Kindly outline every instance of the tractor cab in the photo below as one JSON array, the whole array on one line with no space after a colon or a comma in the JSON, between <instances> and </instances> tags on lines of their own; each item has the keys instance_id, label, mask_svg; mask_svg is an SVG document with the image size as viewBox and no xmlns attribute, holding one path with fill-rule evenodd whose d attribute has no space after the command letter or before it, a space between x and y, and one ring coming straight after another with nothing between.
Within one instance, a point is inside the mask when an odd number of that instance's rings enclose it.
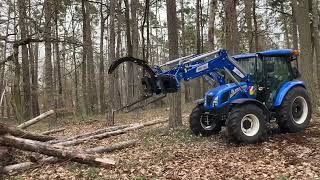
<instances>
[{"instance_id":1,"label":"tractor cab","mask_svg":"<svg viewBox=\"0 0 320 180\"><path fill-rule=\"evenodd\" d=\"M274 105L274 101L278 91L282 85L299 77L299 73L296 67L294 67L292 62L297 59L299 52L295 50L287 49L280 50L270 50L257 53L251 53L241 54L234 56L234 58L246 72L252 76L254 81L254 85L256 92L257 100L263 102L270 108Z\"/></svg>"}]
</instances>

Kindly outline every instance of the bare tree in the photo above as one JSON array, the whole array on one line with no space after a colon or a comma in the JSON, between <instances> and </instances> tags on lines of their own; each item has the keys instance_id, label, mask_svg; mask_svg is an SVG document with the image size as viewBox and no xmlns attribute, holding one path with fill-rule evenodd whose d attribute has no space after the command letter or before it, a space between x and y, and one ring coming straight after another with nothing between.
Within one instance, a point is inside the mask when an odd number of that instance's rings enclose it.
<instances>
[{"instance_id":1,"label":"bare tree","mask_svg":"<svg viewBox=\"0 0 320 180\"><path fill-rule=\"evenodd\" d=\"M167 14L168 29L169 49L169 58L170 60L178 58L178 35L177 18L176 5L176 1L174 0L166 0ZM181 108L181 92L177 92L177 93L169 95L170 103L169 122L169 126L170 128L174 128L182 125Z\"/></svg>"}]
</instances>

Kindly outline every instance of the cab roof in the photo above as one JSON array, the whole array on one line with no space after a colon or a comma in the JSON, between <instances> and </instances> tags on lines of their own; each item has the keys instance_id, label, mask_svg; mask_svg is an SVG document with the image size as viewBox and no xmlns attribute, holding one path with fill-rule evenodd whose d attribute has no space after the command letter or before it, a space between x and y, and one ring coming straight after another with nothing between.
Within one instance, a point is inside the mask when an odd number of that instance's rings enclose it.
<instances>
[{"instance_id":1,"label":"cab roof","mask_svg":"<svg viewBox=\"0 0 320 180\"><path fill-rule=\"evenodd\" d=\"M278 49L276 50L270 50L254 53L246 53L240 54L233 56L235 59L242 59L249 58L257 56L258 53L258 55L267 56L292 56L293 54L293 50L291 49Z\"/></svg>"}]
</instances>

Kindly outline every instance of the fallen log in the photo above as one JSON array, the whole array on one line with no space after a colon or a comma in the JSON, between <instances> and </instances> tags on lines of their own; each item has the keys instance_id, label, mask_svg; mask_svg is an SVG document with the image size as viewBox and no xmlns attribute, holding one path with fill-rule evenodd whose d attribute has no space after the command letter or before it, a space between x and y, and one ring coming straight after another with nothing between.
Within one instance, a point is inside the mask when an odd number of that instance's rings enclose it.
<instances>
[{"instance_id":1,"label":"fallen log","mask_svg":"<svg viewBox=\"0 0 320 180\"><path fill-rule=\"evenodd\" d=\"M90 136L85 137L72 140L68 141L60 142L61 143L56 143L56 145L67 146L72 146L77 145L89 140L94 139L101 139L109 137L118 135L123 134L127 132L137 130L146 127L169 121L166 119L164 120L156 121L158 120L151 121L141 124L133 124L130 126L126 128L108 132L97 134Z\"/></svg>"},{"instance_id":2,"label":"fallen log","mask_svg":"<svg viewBox=\"0 0 320 180\"><path fill-rule=\"evenodd\" d=\"M109 137L118 135L123 134L127 132L132 131L143 128L144 126L141 124L137 124L133 126L132 126L119 130L108 132L91 136L82 138L69 141L67 141L55 144L55 145L66 146L74 146L82 143L89 140L94 139L101 139Z\"/></svg>"},{"instance_id":3,"label":"fallen log","mask_svg":"<svg viewBox=\"0 0 320 180\"><path fill-rule=\"evenodd\" d=\"M5 173L9 173L13 171L21 171L37 167L42 164L45 163L52 163L59 162L59 159L54 157L47 157L37 162L39 163L28 162L18 163L20 164L9 165L4 167L2 172ZM90 153L98 153L111 152L117 150L123 149L128 147L133 146L137 144L137 140L131 140L127 141L114 144L110 146L101 146L85 150L85 152Z\"/></svg>"},{"instance_id":4,"label":"fallen log","mask_svg":"<svg viewBox=\"0 0 320 180\"><path fill-rule=\"evenodd\" d=\"M82 134L77 135L72 137L66 138L68 139L56 140L49 141L46 143L55 144L63 142L70 141L71 141L76 139L88 137L94 135L103 133L108 132L114 131L116 130L123 129L130 126L131 125L118 125L120 126L109 127L101 129L99 129L95 131Z\"/></svg>"},{"instance_id":5,"label":"fallen log","mask_svg":"<svg viewBox=\"0 0 320 180\"><path fill-rule=\"evenodd\" d=\"M111 159L105 158L97 158L94 156L82 151L76 150L73 151L67 148L59 146L51 145L44 143L27 139L11 136L13 135L5 135L1 137L0 138L0 144L10 147L12 147L23 150L28 151L35 152L43 154L50 156L53 156L61 159L65 159L85 164L104 167L108 167L115 164L115 161Z\"/></svg>"},{"instance_id":6,"label":"fallen log","mask_svg":"<svg viewBox=\"0 0 320 180\"><path fill-rule=\"evenodd\" d=\"M36 117L21 124L17 126L18 128L23 129L24 129L34 124L47 117L53 114L54 114L55 111L53 110L49 110L51 111L48 111L44 113L43 113Z\"/></svg>"},{"instance_id":7,"label":"fallen log","mask_svg":"<svg viewBox=\"0 0 320 180\"><path fill-rule=\"evenodd\" d=\"M42 141L42 142L51 140L56 139L53 137L45 135L41 135L28 132L18 129L18 128L6 125L4 123L0 123L0 135L3 134L10 134L17 137L21 137L24 138L38 141Z\"/></svg>"},{"instance_id":8,"label":"fallen log","mask_svg":"<svg viewBox=\"0 0 320 180\"><path fill-rule=\"evenodd\" d=\"M60 128L56 129L45 131L40 134L44 135L47 135L55 133L61 132L65 130L65 128Z\"/></svg>"},{"instance_id":9,"label":"fallen log","mask_svg":"<svg viewBox=\"0 0 320 180\"><path fill-rule=\"evenodd\" d=\"M126 141L114 144L110 146L100 146L86 150L86 152L93 153L98 153L113 152L113 151L122 149L133 146L137 144L137 140L129 140L127 141Z\"/></svg>"}]
</instances>

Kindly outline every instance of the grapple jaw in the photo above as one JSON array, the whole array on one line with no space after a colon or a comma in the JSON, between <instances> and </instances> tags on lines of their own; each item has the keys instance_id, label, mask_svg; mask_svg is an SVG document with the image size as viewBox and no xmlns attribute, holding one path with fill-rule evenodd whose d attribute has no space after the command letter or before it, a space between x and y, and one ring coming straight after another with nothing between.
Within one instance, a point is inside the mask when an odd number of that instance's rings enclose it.
<instances>
[{"instance_id":1,"label":"grapple jaw","mask_svg":"<svg viewBox=\"0 0 320 180\"><path fill-rule=\"evenodd\" d=\"M144 87L144 91L149 95L155 94L157 95L177 92L179 89L178 83L174 75L166 74L157 74L157 70L149 66L146 61L139 59L131 57L125 57L117 60L113 62L109 68L108 73L109 74L113 73L118 66L123 63L130 62L128 63L133 63L137 65L142 67L146 74L143 78L142 76L141 82Z\"/></svg>"}]
</instances>

